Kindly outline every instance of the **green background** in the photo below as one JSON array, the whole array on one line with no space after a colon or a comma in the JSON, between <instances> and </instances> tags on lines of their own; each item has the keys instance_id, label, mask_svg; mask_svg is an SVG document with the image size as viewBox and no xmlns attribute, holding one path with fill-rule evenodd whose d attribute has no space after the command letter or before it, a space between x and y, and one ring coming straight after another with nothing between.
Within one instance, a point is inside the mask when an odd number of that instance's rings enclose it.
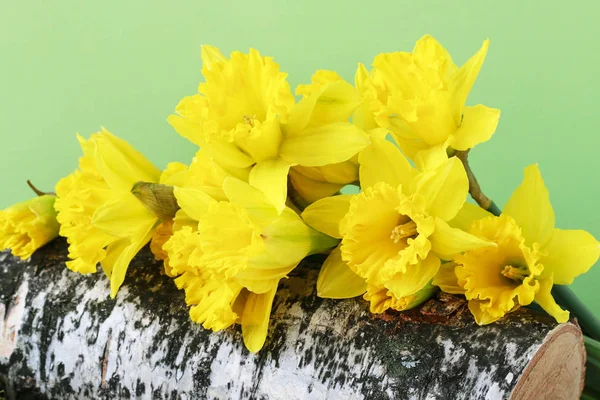
<instances>
[{"instance_id":1,"label":"green background","mask_svg":"<svg viewBox=\"0 0 600 400\"><path fill-rule=\"evenodd\" d=\"M600 26L596 20L600 9L597 0L424 1L406 0L377 1L275 0L234 1L186 1L110 0L91 2L67 0L4 1L0 7L0 126L2 149L0 156L0 208L32 196L24 181L31 178L41 189L52 190L54 183L75 168L80 152L74 133L86 136L103 126L129 141L162 168L170 161L190 161L195 147L177 135L165 121L181 97L194 93L201 78L199 50L202 43L217 45L225 53L255 47L265 55L272 55L289 76L291 85L308 82L315 69L334 69L351 82L358 62L370 64L376 53L412 49L416 39L429 32L446 46L460 65L488 38L492 39L488 56L467 104L481 103L503 110L499 128L491 141L476 148L471 160L486 191L502 206L521 180L524 166L539 162L556 212L557 227L586 229L600 239L600 215L598 211L600 167L600 121L598 114L600 83L598 71ZM574 291L600 316L600 265L573 284Z\"/></svg>"}]
</instances>

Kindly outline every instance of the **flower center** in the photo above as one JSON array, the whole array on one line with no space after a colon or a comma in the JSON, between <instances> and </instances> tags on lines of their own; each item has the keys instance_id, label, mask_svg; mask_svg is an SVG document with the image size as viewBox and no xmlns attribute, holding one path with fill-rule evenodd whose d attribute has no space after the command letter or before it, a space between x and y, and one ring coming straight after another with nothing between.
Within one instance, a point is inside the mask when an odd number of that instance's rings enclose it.
<instances>
[{"instance_id":1,"label":"flower center","mask_svg":"<svg viewBox=\"0 0 600 400\"><path fill-rule=\"evenodd\" d=\"M397 225L392 231L390 237L395 243L399 243L402 239L412 238L416 237L418 234L417 230L417 226L415 222L410 220L402 224Z\"/></svg>"},{"instance_id":2,"label":"flower center","mask_svg":"<svg viewBox=\"0 0 600 400\"><path fill-rule=\"evenodd\" d=\"M525 278L531 274L527 266L519 265L514 266L512 265L506 265L501 272L502 275L507 278L519 283L523 281Z\"/></svg>"},{"instance_id":3,"label":"flower center","mask_svg":"<svg viewBox=\"0 0 600 400\"><path fill-rule=\"evenodd\" d=\"M243 118L244 123L250 125L253 129L254 125L254 120L255 118L249 115L244 115Z\"/></svg>"}]
</instances>

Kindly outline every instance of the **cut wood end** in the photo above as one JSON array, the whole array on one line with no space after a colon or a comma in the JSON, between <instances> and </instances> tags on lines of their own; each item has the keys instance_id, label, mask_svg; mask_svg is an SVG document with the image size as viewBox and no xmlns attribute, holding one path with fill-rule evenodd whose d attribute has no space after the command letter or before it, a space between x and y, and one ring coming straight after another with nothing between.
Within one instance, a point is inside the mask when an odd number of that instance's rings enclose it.
<instances>
[{"instance_id":1,"label":"cut wood end","mask_svg":"<svg viewBox=\"0 0 600 400\"><path fill-rule=\"evenodd\" d=\"M549 398L556 399L578 399L583 391L584 384L586 356L583 333L577 324L567 323L558 326L549 333L540 347L524 370L511 395L510 400L524 400Z\"/></svg>"}]
</instances>

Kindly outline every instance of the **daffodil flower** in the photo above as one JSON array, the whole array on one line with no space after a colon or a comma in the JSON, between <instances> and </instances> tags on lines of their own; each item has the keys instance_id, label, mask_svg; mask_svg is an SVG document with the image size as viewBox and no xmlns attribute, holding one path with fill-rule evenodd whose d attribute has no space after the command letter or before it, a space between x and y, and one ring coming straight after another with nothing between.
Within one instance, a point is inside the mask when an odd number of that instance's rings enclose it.
<instances>
[{"instance_id":1,"label":"daffodil flower","mask_svg":"<svg viewBox=\"0 0 600 400\"><path fill-rule=\"evenodd\" d=\"M124 279L130 261L150 239L154 229L160 222L159 218L132 193L132 188L137 182L158 183L162 172L151 164L146 158L127 143L104 129L87 140L77 135L84 154L79 160L79 169L59 181L56 187L57 197L55 207L60 225L60 235L66 237L69 244L69 260L66 264L69 269L84 274L96 272L99 262L111 283L111 297L115 296Z\"/></svg>"},{"instance_id":2,"label":"daffodil flower","mask_svg":"<svg viewBox=\"0 0 600 400\"><path fill-rule=\"evenodd\" d=\"M283 211L287 196L288 173L291 166L317 167L347 161L370 142L364 132L348 122L340 122L344 116L348 117L357 104L347 103L348 93L354 93L354 88L343 81L328 85L294 105L294 98L286 80L287 74L280 72L279 67L270 57L263 57L253 48L248 55L234 51L228 60L213 46L202 46L203 74L207 82L198 85L199 94L184 98L176 108L177 115L169 116L169 121L178 133L205 149L210 156L225 168L249 169L248 182L262 191L279 212Z\"/></svg>"},{"instance_id":3,"label":"daffodil flower","mask_svg":"<svg viewBox=\"0 0 600 400\"><path fill-rule=\"evenodd\" d=\"M373 84L380 93L376 120L379 125L390 130L403 152L419 164L422 160L426 165L438 162L440 153L445 155L447 147L458 150L466 150L488 140L495 131L501 111L481 105L465 106L467 98L486 56L488 45L487 39L480 50L460 68L455 65L447 51L433 37L426 35L418 41L412 53L405 52L383 53L375 57L374 63Z\"/></svg>"},{"instance_id":4,"label":"daffodil flower","mask_svg":"<svg viewBox=\"0 0 600 400\"><path fill-rule=\"evenodd\" d=\"M299 198L294 198L295 203L305 206L319 199L333 195L340 191L344 186L358 182L358 156L356 155L349 160L333 164L315 167L295 166L290 169L289 176L291 185ZM356 90L352 90L336 72L327 70L319 70L313 76L310 84L299 85L296 89L296 95L302 95L305 102L310 101L330 87L341 85L345 89L337 93L335 102L341 110L333 114L338 119L332 118L331 122L346 122L352 114L360 105L360 93ZM328 96L322 96L321 101L325 100Z\"/></svg>"},{"instance_id":5,"label":"daffodil flower","mask_svg":"<svg viewBox=\"0 0 600 400\"><path fill-rule=\"evenodd\" d=\"M555 218L549 195L537 165L530 165L525 170L524 180L510 198L500 217L496 217L473 205L467 204L451 223L464 228L474 235L495 242L498 246L470 250L455 257L453 262L443 265L433 282L446 292L464 294L469 302L469 307L479 325L487 324L502 318L505 314L535 301L559 322L567 322L570 312L561 309L550 294L553 284L567 285L572 283L575 277L588 271L600 256L600 244L591 234L582 230L562 230L554 227Z\"/></svg>"},{"instance_id":6,"label":"daffodil flower","mask_svg":"<svg viewBox=\"0 0 600 400\"><path fill-rule=\"evenodd\" d=\"M220 202L197 187L176 187L174 193L182 210L178 211L197 223L181 226L163 246L168 255L171 276L178 276L175 283L186 292L186 300L191 307L190 316L195 322L202 323L206 329L221 330L237 322L241 324L246 347L253 352L260 350L265 342L272 303L280 279L284 278L307 255L324 251L335 246L338 241L316 231L307 226L296 212L286 206L280 214L262 192L237 178L228 177L224 180L222 188L227 200Z\"/></svg>"},{"instance_id":7,"label":"daffodil flower","mask_svg":"<svg viewBox=\"0 0 600 400\"><path fill-rule=\"evenodd\" d=\"M468 180L461 162L454 157L449 159L437 169L418 173L394 145L382 138L374 137L371 145L361 152L359 156L362 193L355 195L343 195L322 199L309 206L301 215L310 226L342 241L339 248L331 253L321 271L318 283L318 293L321 297L342 298L357 296L367 291L365 298L372 300L372 309L381 312L387 307L406 307L415 303L409 298L426 289L438 270L442 259L447 260L466 250L494 244L449 226L447 221L452 220L464 204L468 190ZM394 297L381 307L373 303L381 304L381 296Z\"/></svg>"},{"instance_id":8,"label":"daffodil flower","mask_svg":"<svg viewBox=\"0 0 600 400\"><path fill-rule=\"evenodd\" d=\"M393 292L385 287L377 286L374 287L368 286L364 295L364 299L368 301L370 305L370 310L372 313L379 314L384 312L389 309L400 311L403 311L411 309L430 299L439 289L428 282L424 287L411 295L405 296L399 298L395 296Z\"/></svg>"},{"instance_id":9,"label":"daffodil flower","mask_svg":"<svg viewBox=\"0 0 600 400\"><path fill-rule=\"evenodd\" d=\"M385 94L377 88L382 86L373 70L370 74L363 65L359 64L355 77L355 87L353 91L336 72L327 70L319 70L313 75L311 84L298 86L295 93L309 99L317 92L322 91L330 85L343 85L344 91L338 91L334 101L326 100L330 103L337 104L338 109L333 115L337 116L340 121L345 121L351 116L351 123L370 135L380 138L386 136L388 131L379 127L375 120L377 109L377 104L381 104L380 98ZM359 167L358 154L346 161L318 167L295 166L290 169L290 182L299 198L293 198L296 203L306 206L322 198L334 195L347 185L359 183Z\"/></svg>"},{"instance_id":10,"label":"daffodil flower","mask_svg":"<svg viewBox=\"0 0 600 400\"><path fill-rule=\"evenodd\" d=\"M13 255L19 257L24 260L30 257L35 251L49 242L58 236L59 225L56 219L56 213L54 209L54 204L56 197L51 195L44 195L11 206L3 210L0 210L0 251L10 249Z\"/></svg>"}]
</instances>

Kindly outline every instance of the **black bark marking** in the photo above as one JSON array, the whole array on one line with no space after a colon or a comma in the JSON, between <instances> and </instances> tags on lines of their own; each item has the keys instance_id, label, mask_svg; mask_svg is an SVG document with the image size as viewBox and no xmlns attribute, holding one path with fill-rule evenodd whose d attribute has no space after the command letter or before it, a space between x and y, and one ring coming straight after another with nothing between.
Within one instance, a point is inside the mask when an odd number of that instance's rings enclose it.
<instances>
[{"instance_id":1,"label":"black bark marking","mask_svg":"<svg viewBox=\"0 0 600 400\"><path fill-rule=\"evenodd\" d=\"M352 389L356 395L371 399L412 396L422 398L433 391L440 398L453 398L461 387L476 387L468 371L471 365L479 373L489 373L491 367L496 368L495 376L505 377L511 372L515 377L512 384L503 379L498 382L500 389L508 394L529 358L523 354L538 345L555 323L547 316L523 309L497 324L481 328L475 325L463 304L427 304L427 316L417 309L404 313L369 314L367 303L359 298L345 301L324 300L315 296L314 283L323 257L311 257L282 281L274 302L268 340L257 357L244 350L239 326L214 335L190 321L183 292L176 289L172 279L161 274L162 267L146 248L133 260L118 299L83 300L80 294L90 291L99 284L109 284L100 272L94 276L83 276L65 269L66 243L60 238L37 252L28 263L0 252L0 301L7 304L25 277L29 277L26 314L19 335L18 347L7 362L0 360L0 373L7 377L19 398L110 398L149 397L158 399L177 398L183 395L193 398L210 398L215 387L214 362L221 362L233 376L219 376L220 390L236 392L242 398L266 398L269 386L278 382L267 382L267 376L280 368L291 368L283 360L292 353L294 370L286 372L299 375L315 370L305 389L312 395L322 395L324 389L333 392ZM143 365L154 371L165 371L165 376L154 376L150 380L139 371L122 369L134 355L127 352L132 336L151 331L152 336L144 346ZM64 362L64 355L53 352L51 345L69 340L79 333L90 348L106 349L90 361L86 347L73 357L75 369ZM135 320L127 331L121 326L111 326L112 337L105 343L98 343L100 335L106 340L106 321L115 315L117 304L130 304L144 317ZM83 378L76 372L91 364L96 368L96 375ZM103 388L103 364L105 360L113 366ZM42 295L46 297L39 308L31 307L32 301ZM40 354L36 372L31 367L35 354ZM473 392L473 398L485 398L486 392ZM237 374L244 374L248 383L239 382ZM490 351L494 351L494 364L490 364ZM68 283L58 288L54 286L61 280ZM499 344L497 348L490 350L489 343ZM181 386L192 379L192 387ZM134 316L125 315L125 323Z\"/></svg>"}]
</instances>

